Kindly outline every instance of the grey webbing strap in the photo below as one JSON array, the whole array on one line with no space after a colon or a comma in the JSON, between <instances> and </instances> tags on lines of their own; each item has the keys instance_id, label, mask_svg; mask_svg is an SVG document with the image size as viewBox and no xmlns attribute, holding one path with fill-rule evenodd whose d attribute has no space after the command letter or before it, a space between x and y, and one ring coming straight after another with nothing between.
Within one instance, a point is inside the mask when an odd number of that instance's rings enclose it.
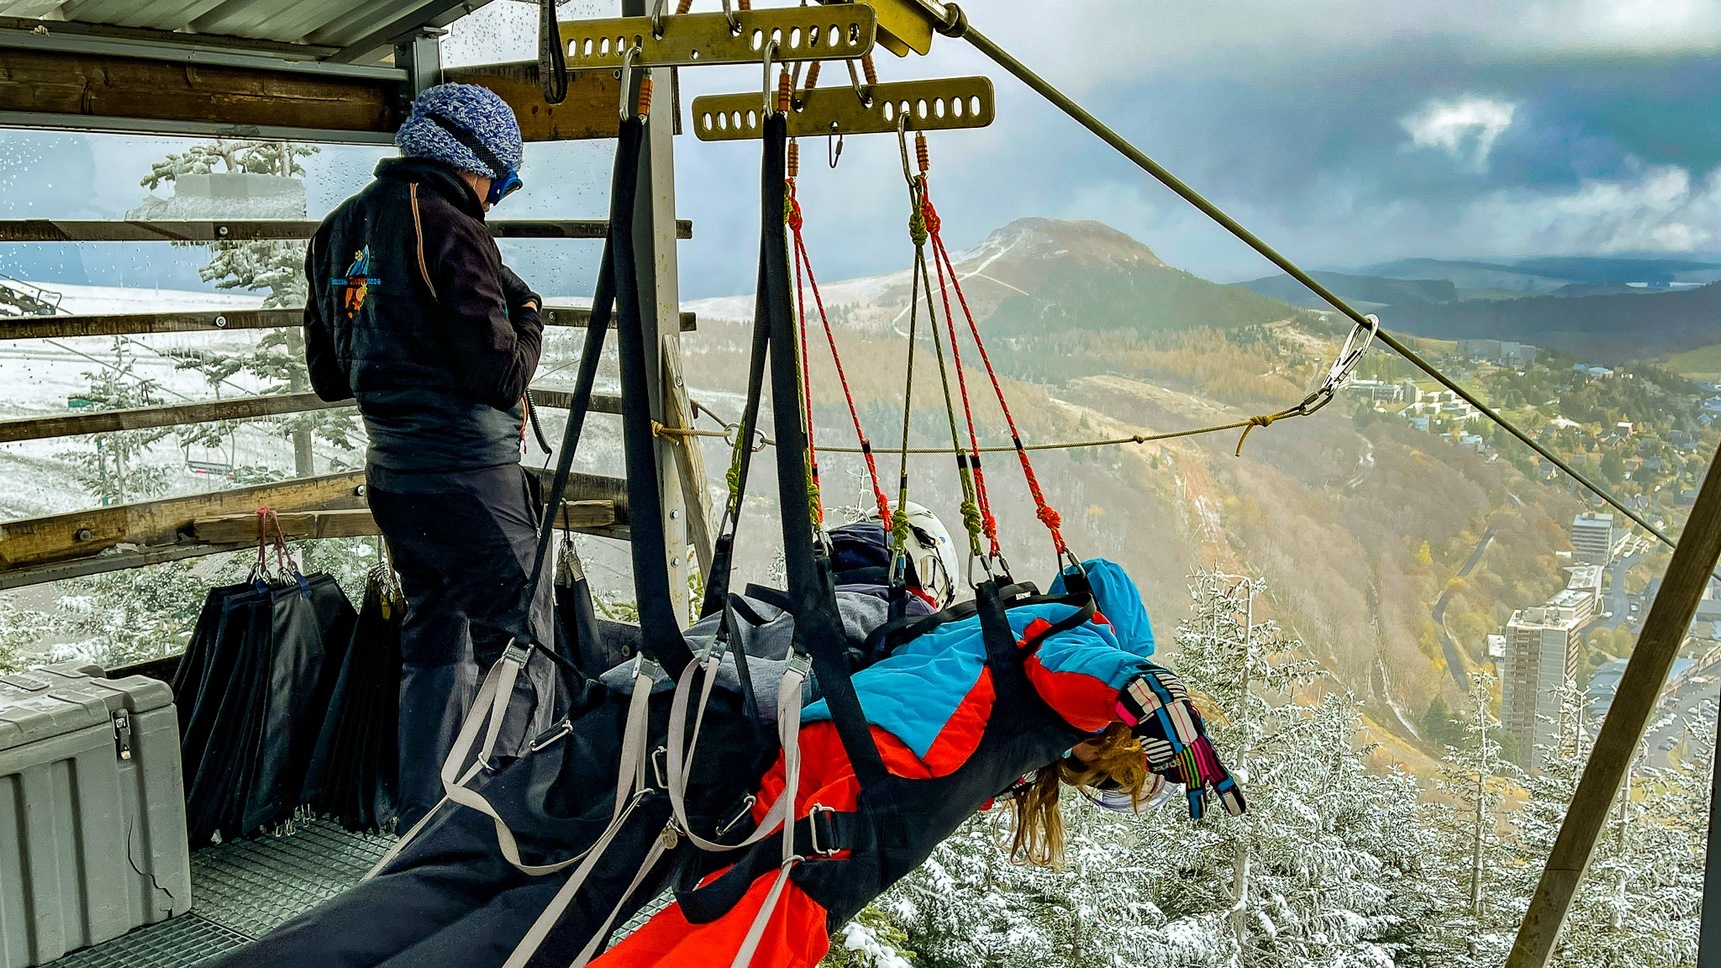
<instances>
[{"instance_id":1,"label":"grey webbing strap","mask_svg":"<svg viewBox=\"0 0 1721 968\"><path fill-rule=\"evenodd\" d=\"M395 860L443 807L451 803L475 809L492 820L501 854L512 866L531 877L556 873L589 857L594 860L602 853L597 844L608 844L637 785L643 780L643 764L649 717L649 695L659 666L641 656L636 662L636 676L624 730L614 808L610 825L598 843L573 857L548 865L525 864L512 830L487 798L467 786L488 760L487 754L471 765L464 774L455 775L484 724L486 707L491 708L505 681L512 678L503 667L508 660L499 661L486 678L442 772L446 795L441 802L392 846L364 878L370 879Z\"/></svg>"},{"instance_id":2,"label":"grey webbing strap","mask_svg":"<svg viewBox=\"0 0 1721 968\"><path fill-rule=\"evenodd\" d=\"M787 664L779 686L777 715L780 741L785 755L785 785L783 791L766 812L751 835L740 842L729 844L708 840L692 832L686 807L687 785L719 659L712 655L698 669L704 680L690 738L686 727L693 675L686 675L678 682L670 713L667 756L668 766L667 787L673 818L680 834L704 850L720 852L748 847L769 837L790 815L798 793L800 770L799 730L802 688L809 669L803 656L794 656ZM792 833L785 837L786 856L792 853Z\"/></svg>"},{"instance_id":3,"label":"grey webbing strap","mask_svg":"<svg viewBox=\"0 0 1721 968\"><path fill-rule=\"evenodd\" d=\"M757 950L766 927L780 900L794 866L805 858L791 855L785 858L773 883L739 948L730 968L748 968Z\"/></svg>"},{"instance_id":4,"label":"grey webbing strap","mask_svg":"<svg viewBox=\"0 0 1721 968\"><path fill-rule=\"evenodd\" d=\"M444 806L454 801L453 789L467 785L481 770L493 752L520 667L516 653L522 651L511 645L501 658L490 668L465 718L440 772L445 793L437 805L396 841L365 876L365 880L375 877L410 845ZM485 744L479 756L464 773L460 772L476 744L479 732L488 723L490 727L486 732ZM508 682L505 690L501 688L504 679Z\"/></svg>"},{"instance_id":5,"label":"grey webbing strap","mask_svg":"<svg viewBox=\"0 0 1721 968\"><path fill-rule=\"evenodd\" d=\"M630 884L620 897L601 927L594 933L569 968L584 968L596 955L603 942L609 934L623 907L638 889L662 855L677 845L677 833L667 826L659 835Z\"/></svg>"},{"instance_id":6,"label":"grey webbing strap","mask_svg":"<svg viewBox=\"0 0 1721 968\"><path fill-rule=\"evenodd\" d=\"M516 837L506 821L484 795L462 784L450 784L447 799L476 810L492 820L499 849L506 860L517 869L530 876L542 876L559 872L590 857L593 863L613 837L636 786L644 778L637 765L643 760L649 696L657 666L643 659L637 666L636 678L621 749L617 788L611 822L599 841L573 857L547 865L527 864L520 853Z\"/></svg>"},{"instance_id":7,"label":"grey webbing strap","mask_svg":"<svg viewBox=\"0 0 1721 968\"><path fill-rule=\"evenodd\" d=\"M504 964L502 968L524 968L536 953L564 914L596 865L646 794L642 791L627 801L603 835L584 856L584 860L559 890L543 913L538 917Z\"/></svg>"}]
</instances>

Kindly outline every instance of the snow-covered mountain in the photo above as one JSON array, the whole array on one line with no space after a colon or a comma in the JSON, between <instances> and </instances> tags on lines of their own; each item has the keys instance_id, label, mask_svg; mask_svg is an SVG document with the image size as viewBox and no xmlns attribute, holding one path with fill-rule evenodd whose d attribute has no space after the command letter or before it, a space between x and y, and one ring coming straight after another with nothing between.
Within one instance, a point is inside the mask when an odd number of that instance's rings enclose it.
<instances>
[{"instance_id":1,"label":"snow-covered mountain","mask_svg":"<svg viewBox=\"0 0 1721 968\"><path fill-rule=\"evenodd\" d=\"M1277 301L1214 284L1167 265L1142 243L1101 222L1024 217L995 230L974 248L951 254L975 317L997 332L1008 335L1037 332L1051 326L1096 330L1123 328L1178 329L1200 325L1231 326L1276 321L1292 315L1293 309ZM892 273L823 284L824 301L835 323L871 332L905 331L912 280L907 268ZM695 301L689 307L707 319L746 320L752 317L754 296L748 294Z\"/></svg>"}]
</instances>

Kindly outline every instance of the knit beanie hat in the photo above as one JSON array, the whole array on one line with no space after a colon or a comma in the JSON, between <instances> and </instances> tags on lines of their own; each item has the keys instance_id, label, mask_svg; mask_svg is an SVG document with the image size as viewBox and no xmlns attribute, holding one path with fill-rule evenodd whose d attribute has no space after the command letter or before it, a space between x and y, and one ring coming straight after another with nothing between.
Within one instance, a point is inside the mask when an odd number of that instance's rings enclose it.
<instances>
[{"instance_id":1,"label":"knit beanie hat","mask_svg":"<svg viewBox=\"0 0 1721 968\"><path fill-rule=\"evenodd\" d=\"M425 158L445 163L462 170L497 179L519 168L522 158L522 139L512 108L494 92L482 86L448 82L425 89L414 101L409 117L400 128L394 140L404 156ZM505 170L495 170L498 161Z\"/></svg>"}]
</instances>

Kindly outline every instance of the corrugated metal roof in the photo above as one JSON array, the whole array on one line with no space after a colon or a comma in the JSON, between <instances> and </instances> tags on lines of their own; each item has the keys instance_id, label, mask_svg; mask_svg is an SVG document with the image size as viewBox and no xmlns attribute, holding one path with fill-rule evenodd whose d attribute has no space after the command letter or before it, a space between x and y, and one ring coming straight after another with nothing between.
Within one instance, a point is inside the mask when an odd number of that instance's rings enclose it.
<instances>
[{"instance_id":1,"label":"corrugated metal roof","mask_svg":"<svg viewBox=\"0 0 1721 968\"><path fill-rule=\"evenodd\" d=\"M86 25L156 30L343 48L390 30L405 34L417 26L441 26L468 10L484 5L488 0L0 0L0 16L74 22Z\"/></svg>"}]
</instances>

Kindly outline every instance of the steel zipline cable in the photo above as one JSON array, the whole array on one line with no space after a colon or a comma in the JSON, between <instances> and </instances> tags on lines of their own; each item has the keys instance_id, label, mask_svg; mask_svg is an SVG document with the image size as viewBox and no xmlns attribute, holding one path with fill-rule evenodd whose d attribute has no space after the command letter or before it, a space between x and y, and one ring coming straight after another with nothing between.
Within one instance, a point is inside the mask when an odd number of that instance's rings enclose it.
<instances>
[{"instance_id":1,"label":"steel zipline cable","mask_svg":"<svg viewBox=\"0 0 1721 968\"><path fill-rule=\"evenodd\" d=\"M1361 327L1373 325L1367 316L1353 307L1199 193L972 26L959 6L928 0L916 0L940 23L938 29L943 35L966 41L1119 153ZM1671 549L1676 542L1646 518L1572 466L1384 329L1378 329L1375 336L1405 359L1494 422L1617 511L1633 521Z\"/></svg>"}]
</instances>

